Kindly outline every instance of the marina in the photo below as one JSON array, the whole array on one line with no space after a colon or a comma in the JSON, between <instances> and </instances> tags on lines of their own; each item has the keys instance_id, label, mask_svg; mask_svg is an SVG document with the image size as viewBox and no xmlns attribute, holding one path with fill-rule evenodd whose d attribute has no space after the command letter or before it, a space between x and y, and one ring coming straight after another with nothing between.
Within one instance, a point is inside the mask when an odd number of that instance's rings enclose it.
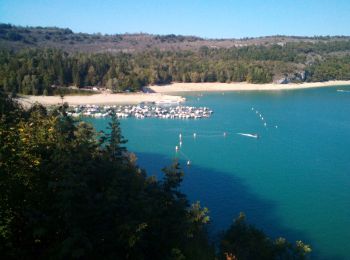
<instances>
[{"instance_id":1,"label":"marina","mask_svg":"<svg viewBox=\"0 0 350 260\"><path fill-rule=\"evenodd\" d=\"M207 107L203 107L185 106L168 104L164 105L160 105L155 103L145 103L137 105L115 105L111 106L107 105L86 105L70 106L68 110L67 114L74 117L86 117L101 118L108 117L114 112L117 118L125 118L134 117L140 119L149 118L172 119L197 119L208 118L212 115L213 111Z\"/></svg>"},{"instance_id":2,"label":"marina","mask_svg":"<svg viewBox=\"0 0 350 260\"><path fill-rule=\"evenodd\" d=\"M153 118L146 120L121 120L122 129L128 142L127 147L137 155L139 164L144 166L146 170L160 179L163 176L159 169L172 163L174 157L178 158L185 173L183 189L194 201L198 199L211 209L212 223L214 232L225 228L232 223L232 217L244 210L251 222L269 232L270 236L277 237L283 233L290 240L300 239L312 245L317 259L337 259L334 255L345 256L339 259L347 259L348 251L343 242L350 239L348 229L343 228L349 226L349 207L344 207L349 201L348 183L349 161L349 96L330 88L311 89L267 95L260 92L241 93L226 92L224 98L221 93L207 93L201 97L199 103L197 93L186 95L186 106L208 107L215 112L208 120L165 120ZM109 118L93 119L91 121L98 130L107 130ZM329 138L330 133L334 133L338 145L334 147L334 140ZM241 134L253 135L257 134L258 138ZM328 105L324 106L324 100L328 100ZM335 223L329 223L329 219L334 219ZM330 242L328 237L337 238ZM305 231L300 236L299 230ZM350 87L343 87L345 91ZM336 159L330 160L333 155ZM329 227L326 231L323 226Z\"/></svg>"}]
</instances>

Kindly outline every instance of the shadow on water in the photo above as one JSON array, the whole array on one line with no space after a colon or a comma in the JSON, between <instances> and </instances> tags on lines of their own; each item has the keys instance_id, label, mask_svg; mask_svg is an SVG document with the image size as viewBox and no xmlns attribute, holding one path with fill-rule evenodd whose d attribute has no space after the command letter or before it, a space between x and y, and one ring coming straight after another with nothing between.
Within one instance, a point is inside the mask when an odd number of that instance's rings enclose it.
<instances>
[{"instance_id":1,"label":"shadow on water","mask_svg":"<svg viewBox=\"0 0 350 260\"><path fill-rule=\"evenodd\" d=\"M277 205L270 201L261 198L245 184L243 180L238 177L233 173L222 172L197 166L194 164L187 168L185 161L180 160L181 166L185 173L185 177L180 189L187 195L190 201L200 201L202 206L209 207L210 213L211 223L208 228L211 239L218 243L221 232L229 227L235 217L242 211L246 214L248 222L261 229L272 238L284 237L291 241L301 240L305 243L310 244L313 250L311 257L313 259L330 259L341 260L345 258L334 256L329 256L324 254L325 248L321 254L314 243L306 234L299 230L294 230L283 225L277 214ZM147 175L155 175L158 179L162 179L161 169L171 164L173 159L160 154L150 153L136 153L138 160L138 164L147 171Z\"/></svg>"}]
</instances>

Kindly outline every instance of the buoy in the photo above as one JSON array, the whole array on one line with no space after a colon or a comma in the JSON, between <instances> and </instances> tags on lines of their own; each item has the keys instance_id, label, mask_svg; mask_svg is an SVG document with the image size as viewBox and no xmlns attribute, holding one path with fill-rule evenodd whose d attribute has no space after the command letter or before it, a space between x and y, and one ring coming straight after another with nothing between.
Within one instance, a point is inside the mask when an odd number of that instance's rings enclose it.
<instances>
[{"instance_id":1,"label":"buoy","mask_svg":"<svg viewBox=\"0 0 350 260\"><path fill-rule=\"evenodd\" d=\"M278 127L276 124L275 128L279 128Z\"/></svg>"},{"instance_id":2,"label":"buoy","mask_svg":"<svg viewBox=\"0 0 350 260\"><path fill-rule=\"evenodd\" d=\"M187 162L187 166L190 166L191 165L191 161L189 159Z\"/></svg>"},{"instance_id":3,"label":"buoy","mask_svg":"<svg viewBox=\"0 0 350 260\"><path fill-rule=\"evenodd\" d=\"M251 110L253 111L254 109L252 106Z\"/></svg>"},{"instance_id":4,"label":"buoy","mask_svg":"<svg viewBox=\"0 0 350 260\"><path fill-rule=\"evenodd\" d=\"M180 132L179 137L179 139L182 140L182 134Z\"/></svg>"},{"instance_id":5,"label":"buoy","mask_svg":"<svg viewBox=\"0 0 350 260\"><path fill-rule=\"evenodd\" d=\"M261 116L261 120L264 120L263 116L262 118Z\"/></svg>"},{"instance_id":6,"label":"buoy","mask_svg":"<svg viewBox=\"0 0 350 260\"><path fill-rule=\"evenodd\" d=\"M176 146L175 147L176 152L178 152L179 148L180 147Z\"/></svg>"},{"instance_id":7,"label":"buoy","mask_svg":"<svg viewBox=\"0 0 350 260\"><path fill-rule=\"evenodd\" d=\"M264 124L265 128L267 125L266 121Z\"/></svg>"},{"instance_id":8,"label":"buoy","mask_svg":"<svg viewBox=\"0 0 350 260\"><path fill-rule=\"evenodd\" d=\"M193 133L193 137L196 138L196 133Z\"/></svg>"},{"instance_id":9,"label":"buoy","mask_svg":"<svg viewBox=\"0 0 350 260\"><path fill-rule=\"evenodd\" d=\"M180 148L182 145L182 141L180 141L179 144Z\"/></svg>"}]
</instances>

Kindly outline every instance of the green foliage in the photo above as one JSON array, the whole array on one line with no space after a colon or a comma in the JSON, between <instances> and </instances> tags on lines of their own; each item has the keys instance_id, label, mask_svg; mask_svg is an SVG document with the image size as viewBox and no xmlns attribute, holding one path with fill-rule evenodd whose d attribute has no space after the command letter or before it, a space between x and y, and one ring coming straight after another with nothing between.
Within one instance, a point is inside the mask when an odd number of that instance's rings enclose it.
<instances>
[{"instance_id":1,"label":"green foliage","mask_svg":"<svg viewBox=\"0 0 350 260\"><path fill-rule=\"evenodd\" d=\"M310 246L305 244L301 241L296 241L295 245L290 243L283 238L279 238L274 241L269 238L260 230L246 223L246 219L244 214L240 213L239 217L234 222L232 226L224 233L220 247L221 259L259 259L263 260L264 259L268 260L273 259L306 259L311 250Z\"/></svg>"},{"instance_id":2,"label":"green foliage","mask_svg":"<svg viewBox=\"0 0 350 260\"><path fill-rule=\"evenodd\" d=\"M119 124L114 117L111 122L109 132L97 134L89 124L74 120L66 115L66 105L60 107L49 115L44 107L36 105L27 111L23 111L5 95L1 94L0 155L0 244L0 249L3 258L35 258L39 259L56 258L96 258L100 257L118 259L182 259L198 259L198 254L213 255L213 248L209 246L205 232L204 221L193 221L194 210L189 207L186 197L178 190L183 174L177 163L164 170L164 180L158 181L145 175L134 163L123 146L125 142L120 131Z\"/></svg>"},{"instance_id":3,"label":"green foliage","mask_svg":"<svg viewBox=\"0 0 350 260\"><path fill-rule=\"evenodd\" d=\"M57 90L51 86L58 86L62 87L69 86L84 87L96 85L104 86L114 92L133 91L139 91L145 84L166 84L173 81L188 82L216 82L247 81L257 83L271 82L274 66L268 62L255 60L240 54L239 49L215 51L207 49L206 54L193 52L168 52L150 51L131 55L122 53L114 54L68 54L59 50L51 49L44 50L24 50L16 53L4 51L0 52L0 87L9 92L14 91L24 94L40 95L45 94L54 94ZM227 59L228 55L234 56L232 52L242 56Z\"/></svg>"},{"instance_id":4,"label":"green foliage","mask_svg":"<svg viewBox=\"0 0 350 260\"><path fill-rule=\"evenodd\" d=\"M2 50L0 54L0 88L8 92L37 95L48 95L55 94L57 86L64 88L68 86L82 87L103 86L115 92L138 91L144 86L150 84L167 84L173 82L238 82L245 81L253 83L265 83L272 82L274 76L279 77L286 74L294 74L306 71L306 76L303 80L311 81L344 80L350 79L349 56L345 54L350 50L350 41L341 41L319 42L314 43L306 42L300 42L288 43L282 46L274 44L266 46L258 45L217 49L204 46L197 51L170 51L148 50L132 53L101 53L97 54L83 53L67 53L57 49L23 49L17 52ZM66 88L70 92L78 91ZM66 35L62 31L59 35Z\"/></svg>"},{"instance_id":5,"label":"green foliage","mask_svg":"<svg viewBox=\"0 0 350 260\"><path fill-rule=\"evenodd\" d=\"M0 88L7 92L37 95L48 95L55 94L55 86L65 87L72 86L79 87L104 86L114 92L139 91L143 86L151 84L167 84L171 82L236 82L267 83L282 78L287 74L291 81L307 81L348 80L350 72L349 64L350 38L345 36L303 37L277 36L236 40L230 39L202 39L194 36L137 34L113 35L74 33L69 29L63 29L55 27L24 27L7 24L0 24L0 81ZM299 78L290 75L303 74L307 76Z\"/></svg>"},{"instance_id":6,"label":"green foliage","mask_svg":"<svg viewBox=\"0 0 350 260\"><path fill-rule=\"evenodd\" d=\"M308 80L311 81L317 81L340 80L350 80L350 56L349 55L342 57L328 57L324 60L318 61L311 65L307 68Z\"/></svg>"},{"instance_id":7,"label":"green foliage","mask_svg":"<svg viewBox=\"0 0 350 260\"><path fill-rule=\"evenodd\" d=\"M114 110L111 114L111 122L109 122L108 129L110 133L106 135L108 142L106 146L106 150L111 160L122 160L126 153L126 148L122 145L127 142L122 135L120 127L120 124L116 116L115 112Z\"/></svg>"}]
</instances>

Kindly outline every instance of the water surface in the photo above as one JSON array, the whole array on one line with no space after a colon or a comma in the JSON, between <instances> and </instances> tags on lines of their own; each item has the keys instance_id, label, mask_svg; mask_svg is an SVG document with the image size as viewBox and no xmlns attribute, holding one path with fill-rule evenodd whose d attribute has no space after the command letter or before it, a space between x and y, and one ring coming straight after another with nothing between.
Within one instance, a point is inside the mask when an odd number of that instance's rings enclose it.
<instances>
[{"instance_id":1,"label":"water surface","mask_svg":"<svg viewBox=\"0 0 350 260\"><path fill-rule=\"evenodd\" d=\"M148 174L161 177L160 169L170 164L173 158L178 156L186 173L182 189L192 201L200 200L202 205L209 207L212 221L210 232L214 234L230 225L240 211L244 211L249 221L255 224L273 237L284 236L291 240L299 239L311 244L314 251L312 257L319 259L348 259L350 254L348 243L350 239L350 92L336 92L337 88L350 90L350 87L332 87L328 88L267 92L245 92L203 93L203 97L196 93L187 93L186 105L207 106L214 110L213 116L209 119L200 120L128 119L120 121L124 135L129 141L127 147L138 155L138 164L147 170ZM98 129L105 129L108 122L105 118L91 120ZM183 137L181 153L175 154L175 147L179 142L179 132ZM239 135L236 133L259 133L259 139ZM255 113L256 109L264 116L264 121ZM186 160L191 160L191 167L186 166ZM198 134L194 140L193 133ZM267 122L266 128L262 122Z\"/></svg>"}]
</instances>

